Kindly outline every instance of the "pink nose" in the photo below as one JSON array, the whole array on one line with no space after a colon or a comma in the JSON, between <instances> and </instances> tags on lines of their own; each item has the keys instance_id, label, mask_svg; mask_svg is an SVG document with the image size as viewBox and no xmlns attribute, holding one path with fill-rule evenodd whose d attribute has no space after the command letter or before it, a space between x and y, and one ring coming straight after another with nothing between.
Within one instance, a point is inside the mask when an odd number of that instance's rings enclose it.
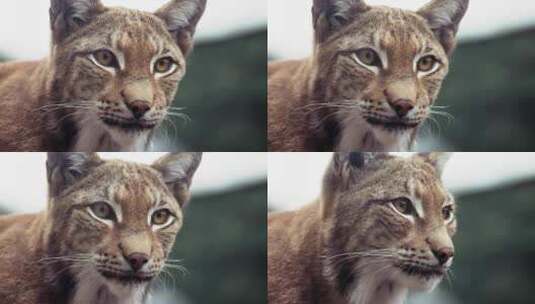
<instances>
[{"instance_id":1,"label":"pink nose","mask_svg":"<svg viewBox=\"0 0 535 304\"><path fill-rule=\"evenodd\" d=\"M148 261L149 257L145 254L141 253L135 253L128 255L127 260L134 272L136 272L140 270Z\"/></svg>"},{"instance_id":2,"label":"pink nose","mask_svg":"<svg viewBox=\"0 0 535 304\"><path fill-rule=\"evenodd\" d=\"M454 255L454 253L453 248L447 247L442 248L437 250L432 250L433 253L441 265L443 265L447 263Z\"/></svg>"},{"instance_id":3,"label":"pink nose","mask_svg":"<svg viewBox=\"0 0 535 304\"><path fill-rule=\"evenodd\" d=\"M142 101L135 101L131 102L127 102L126 104L127 106L130 110L135 118L138 119L142 118L150 109L150 105L146 102Z\"/></svg>"},{"instance_id":4,"label":"pink nose","mask_svg":"<svg viewBox=\"0 0 535 304\"><path fill-rule=\"evenodd\" d=\"M402 118L406 116L414 107L414 106L410 100L404 99L399 99L388 103L400 118Z\"/></svg>"}]
</instances>

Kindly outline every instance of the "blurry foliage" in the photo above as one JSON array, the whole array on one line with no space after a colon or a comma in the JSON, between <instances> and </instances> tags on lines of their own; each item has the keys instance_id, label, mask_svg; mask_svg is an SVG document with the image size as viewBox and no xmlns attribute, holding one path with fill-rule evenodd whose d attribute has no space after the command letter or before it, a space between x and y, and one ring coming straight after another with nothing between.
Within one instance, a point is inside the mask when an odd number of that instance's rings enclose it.
<instances>
[{"instance_id":1,"label":"blurry foliage","mask_svg":"<svg viewBox=\"0 0 535 304\"><path fill-rule=\"evenodd\" d=\"M457 196L459 208L459 232L455 240L456 248L456 255L454 265L454 276L451 289L462 303L476 304L535 303L535 294L532 289L535 284L535 260L535 223L534 219L535 211L535 180L530 180L481 192Z\"/></svg>"},{"instance_id":2,"label":"blurry foliage","mask_svg":"<svg viewBox=\"0 0 535 304\"><path fill-rule=\"evenodd\" d=\"M182 264L188 269L189 274L184 277L174 270L173 275L176 282L176 289L181 291L193 303L205 303L216 304L231 303L235 304L266 303L267 287L266 275L267 263L267 209L266 204L267 186L266 181L235 191L195 197L186 209L184 226L177 238L172 258L184 260Z\"/></svg>"},{"instance_id":3,"label":"blurry foliage","mask_svg":"<svg viewBox=\"0 0 535 304\"><path fill-rule=\"evenodd\" d=\"M482 40L461 43L455 52L451 64L449 73L437 102L438 106L447 106L445 110L455 117L449 124L444 117L435 116L441 126L439 131L436 126L429 122L426 130L422 131L423 136L431 134L441 142L437 147L423 147L454 151L535 151L534 132L535 134L535 120L532 115L535 111L535 53L533 47L535 40L535 29L531 29Z\"/></svg>"},{"instance_id":4,"label":"blurry foliage","mask_svg":"<svg viewBox=\"0 0 535 304\"><path fill-rule=\"evenodd\" d=\"M171 135L171 143L164 143L174 148L197 151L265 151L267 133L266 128L267 107L266 109L267 83L266 50L267 30L262 30L225 40L197 44L194 51L188 60L188 71L181 85L173 106L186 108L184 112L191 117L190 123L185 123L180 119L174 119L174 123L178 128L178 133L171 124L167 124L167 133Z\"/></svg>"}]
</instances>

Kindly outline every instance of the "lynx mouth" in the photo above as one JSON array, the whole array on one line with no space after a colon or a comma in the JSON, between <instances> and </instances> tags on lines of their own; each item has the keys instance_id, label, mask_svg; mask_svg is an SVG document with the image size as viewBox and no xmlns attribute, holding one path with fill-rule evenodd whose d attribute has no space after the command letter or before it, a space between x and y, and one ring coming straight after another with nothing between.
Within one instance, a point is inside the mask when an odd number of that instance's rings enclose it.
<instances>
[{"instance_id":1,"label":"lynx mouth","mask_svg":"<svg viewBox=\"0 0 535 304\"><path fill-rule=\"evenodd\" d=\"M399 268L406 274L410 276L417 276L427 278L425 279L440 277L444 276L447 269L439 266L433 266L420 264L407 263L401 264L395 265Z\"/></svg>"},{"instance_id":2,"label":"lynx mouth","mask_svg":"<svg viewBox=\"0 0 535 304\"><path fill-rule=\"evenodd\" d=\"M154 121L140 120L128 120L119 118L111 117L102 117L101 120L107 125L112 127L119 128L126 131L133 132L138 132L149 131L155 128L158 124Z\"/></svg>"},{"instance_id":3,"label":"lynx mouth","mask_svg":"<svg viewBox=\"0 0 535 304\"><path fill-rule=\"evenodd\" d=\"M419 124L419 123L399 119L391 120L393 119L388 120L375 117L366 117L366 121L371 125L381 127L389 131L403 131L412 129L416 128Z\"/></svg>"},{"instance_id":4,"label":"lynx mouth","mask_svg":"<svg viewBox=\"0 0 535 304\"><path fill-rule=\"evenodd\" d=\"M128 272L121 272L109 270L99 270L99 273L107 279L112 280L118 281L124 284L140 284L150 282L155 277L152 275L140 273Z\"/></svg>"}]
</instances>

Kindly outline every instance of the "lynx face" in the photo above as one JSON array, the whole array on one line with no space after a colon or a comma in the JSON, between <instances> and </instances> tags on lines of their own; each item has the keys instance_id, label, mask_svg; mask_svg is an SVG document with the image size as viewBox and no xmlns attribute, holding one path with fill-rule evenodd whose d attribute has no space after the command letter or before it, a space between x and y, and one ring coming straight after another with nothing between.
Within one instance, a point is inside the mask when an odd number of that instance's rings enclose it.
<instances>
[{"instance_id":1,"label":"lynx face","mask_svg":"<svg viewBox=\"0 0 535 304\"><path fill-rule=\"evenodd\" d=\"M136 136L149 131L160 125L168 114L179 84L186 71L186 57L192 46L192 37L197 23L204 10L205 0L194 0L172 1L154 14L123 8L106 8L99 1L77 0L53 0L51 11L51 20L54 39L52 57L52 63L55 67L54 80L54 100L72 113L78 128L103 129L119 142L125 137Z\"/></svg>"},{"instance_id":2,"label":"lynx face","mask_svg":"<svg viewBox=\"0 0 535 304\"><path fill-rule=\"evenodd\" d=\"M452 265L454 250L452 239L456 231L455 204L453 198L444 187L440 179L440 173L447 156L439 154L419 155L406 159L378 154L357 154L337 154L325 181L326 190L323 197L331 202L324 207L324 216L330 227L328 241L327 265L331 275L335 276L340 290L349 295L353 278L360 275L360 280L371 277L405 288L420 290L430 290L438 284ZM335 186L334 182L341 182L341 186Z\"/></svg>"},{"instance_id":3,"label":"lynx face","mask_svg":"<svg viewBox=\"0 0 535 304\"><path fill-rule=\"evenodd\" d=\"M345 127L366 126L379 138L385 138L414 129L424 122L432 111L432 106L437 97L443 81L448 72L449 61L448 56L452 53L455 43L454 37L459 23L465 12L468 4L468 0L436 0L416 13L383 6L368 6L362 1L336 0L316 0L314 10L316 37L316 48L315 55L318 66L318 77L325 83L324 102L333 103L338 110L335 114Z\"/></svg>"},{"instance_id":4,"label":"lynx face","mask_svg":"<svg viewBox=\"0 0 535 304\"><path fill-rule=\"evenodd\" d=\"M102 161L96 155L78 154L54 154L49 157L48 168L52 198L49 211L53 219L52 228L57 237L57 245L49 255L53 257L64 257L64 261L74 277L81 281L88 277L102 282L112 290L133 286L151 281L161 272L183 222L182 208L189 198L189 186L192 177L200 162L200 154L190 153L169 155L151 167L119 161Z\"/></svg>"}]
</instances>

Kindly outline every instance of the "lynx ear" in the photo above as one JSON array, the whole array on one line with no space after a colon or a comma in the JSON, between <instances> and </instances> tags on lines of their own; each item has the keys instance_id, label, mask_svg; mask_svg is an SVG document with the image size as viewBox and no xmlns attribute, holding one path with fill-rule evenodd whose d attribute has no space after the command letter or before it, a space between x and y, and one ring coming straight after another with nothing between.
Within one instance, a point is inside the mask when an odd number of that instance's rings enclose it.
<instances>
[{"instance_id":1,"label":"lynx ear","mask_svg":"<svg viewBox=\"0 0 535 304\"><path fill-rule=\"evenodd\" d=\"M190 197L189 189L194 175L200 164L202 157L202 153L177 153L173 154L169 154L157 160L152 166L155 169L160 172L164 181L181 206L184 206L188 201Z\"/></svg>"},{"instance_id":2,"label":"lynx ear","mask_svg":"<svg viewBox=\"0 0 535 304\"><path fill-rule=\"evenodd\" d=\"M468 8L469 0L434 0L419 10L418 13L426 19L429 25L435 34L435 35L444 48L447 54L451 56L456 44L456 38L455 40L459 25Z\"/></svg>"},{"instance_id":3,"label":"lynx ear","mask_svg":"<svg viewBox=\"0 0 535 304\"><path fill-rule=\"evenodd\" d=\"M383 160L389 157L389 155L385 153L357 152L346 153L338 152L333 155L332 160L327 170L323 180L322 197L322 212L323 216L327 216L337 193L346 188L351 184L355 182L359 175L366 170L372 169Z\"/></svg>"},{"instance_id":4,"label":"lynx ear","mask_svg":"<svg viewBox=\"0 0 535 304\"><path fill-rule=\"evenodd\" d=\"M320 43L324 41L337 29L351 22L360 14L370 9L363 0L314 0L312 11L316 42Z\"/></svg>"},{"instance_id":5,"label":"lynx ear","mask_svg":"<svg viewBox=\"0 0 535 304\"><path fill-rule=\"evenodd\" d=\"M103 162L96 153L54 153L50 152L48 155L46 164L47 170L47 175L49 187L49 196L54 197L60 194L65 189L83 177L91 167L97 166Z\"/></svg>"},{"instance_id":6,"label":"lynx ear","mask_svg":"<svg viewBox=\"0 0 535 304\"><path fill-rule=\"evenodd\" d=\"M88 23L97 15L105 11L104 7L99 0L51 0L50 15L51 28L53 33L53 37L54 43L58 43L71 34Z\"/></svg>"},{"instance_id":7,"label":"lynx ear","mask_svg":"<svg viewBox=\"0 0 535 304\"><path fill-rule=\"evenodd\" d=\"M172 0L161 8L155 13L159 18L163 19L167 26L169 31L170 32L180 48L185 55L189 54L193 46L193 37L197 24L204 12L206 5L206 0Z\"/></svg>"},{"instance_id":8,"label":"lynx ear","mask_svg":"<svg viewBox=\"0 0 535 304\"><path fill-rule=\"evenodd\" d=\"M445 167L446 164L453 154L454 153L446 152L433 152L429 153L421 153L417 156L421 157L435 168L439 176L441 176Z\"/></svg>"}]
</instances>

